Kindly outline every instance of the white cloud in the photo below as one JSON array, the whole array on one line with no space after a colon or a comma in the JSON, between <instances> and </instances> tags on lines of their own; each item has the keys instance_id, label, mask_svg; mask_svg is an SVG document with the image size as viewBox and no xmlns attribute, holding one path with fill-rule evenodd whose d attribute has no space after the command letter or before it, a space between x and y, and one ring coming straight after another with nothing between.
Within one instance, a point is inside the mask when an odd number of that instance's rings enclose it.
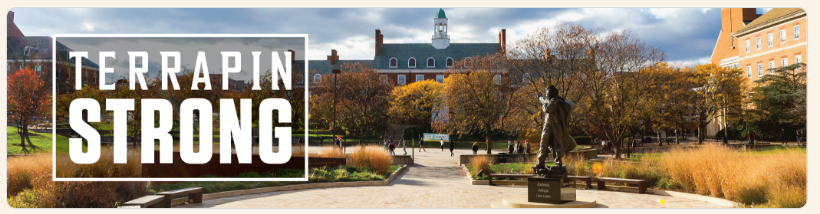
<instances>
[{"instance_id":1,"label":"white cloud","mask_svg":"<svg viewBox=\"0 0 820 214\"><path fill-rule=\"evenodd\" d=\"M91 32L95 31L94 30L94 25L93 25L89 23L84 23L83 26L85 27L86 31Z\"/></svg>"}]
</instances>

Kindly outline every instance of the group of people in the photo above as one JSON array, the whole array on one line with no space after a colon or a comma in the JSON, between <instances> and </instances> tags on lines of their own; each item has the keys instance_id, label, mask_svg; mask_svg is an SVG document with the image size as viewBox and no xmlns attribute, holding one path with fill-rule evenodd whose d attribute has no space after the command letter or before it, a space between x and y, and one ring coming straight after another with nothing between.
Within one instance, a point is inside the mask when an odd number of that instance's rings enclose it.
<instances>
[{"instance_id":1,"label":"group of people","mask_svg":"<svg viewBox=\"0 0 820 214\"><path fill-rule=\"evenodd\" d=\"M508 150L510 154L518 154L529 153L527 148L529 143L528 144L528 140L524 143L520 143L519 141L515 141L515 143L514 144L509 141L508 142ZM477 148L475 148L474 151L475 153L477 150Z\"/></svg>"},{"instance_id":2,"label":"group of people","mask_svg":"<svg viewBox=\"0 0 820 214\"><path fill-rule=\"evenodd\" d=\"M385 150L387 150L389 154L395 156L395 150L398 145L391 140L387 140L378 143L385 145L384 146ZM406 150L407 146L406 144L406 140L402 139L403 140L400 140L401 145L403 148L404 155L407 155L407 151Z\"/></svg>"}]
</instances>

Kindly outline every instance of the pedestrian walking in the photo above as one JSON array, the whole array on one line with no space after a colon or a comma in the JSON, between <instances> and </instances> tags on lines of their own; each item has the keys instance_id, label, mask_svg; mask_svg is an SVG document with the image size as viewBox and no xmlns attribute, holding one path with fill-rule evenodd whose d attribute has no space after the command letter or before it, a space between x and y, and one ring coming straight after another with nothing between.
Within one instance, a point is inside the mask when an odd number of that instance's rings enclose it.
<instances>
[{"instance_id":1,"label":"pedestrian walking","mask_svg":"<svg viewBox=\"0 0 820 214\"><path fill-rule=\"evenodd\" d=\"M785 129L781 129L780 137L781 141L782 144L785 145L787 144L786 139L786 134Z\"/></svg>"},{"instance_id":2,"label":"pedestrian walking","mask_svg":"<svg viewBox=\"0 0 820 214\"><path fill-rule=\"evenodd\" d=\"M443 151L444 147L444 142L442 138L440 141L441 146L440 144L441 151Z\"/></svg>"},{"instance_id":3,"label":"pedestrian walking","mask_svg":"<svg viewBox=\"0 0 820 214\"><path fill-rule=\"evenodd\" d=\"M754 143L754 132L750 131L749 130L747 134L748 138L748 143L749 145L753 145Z\"/></svg>"},{"instance_id":4,"label":"pedestrian walking","mask_svg":"<svg viewBox=\"0 0 820 214\"><path fill-rule=\"evenodd\" d=\"M515 146L516 154L520 154L523 153L523 149L521 143L519 141L515 141Z\"/></svg>"},{"instance_id":5,"label":"pedestrian walking","mask_svg":"<svg viewBox=\"0 0 820 214\"><path fill-rule=\"evenodd\" d=\"M421 153L423 149L425 153L426 151L426 150L424 146L424 140L422 140L424 139L420 140L420 146L419 150Z\"/></svg>"},{"instance_id":6,"label":"pedestrian walking","mask_svg":"<svg viewBox=\"0 0 820 214\"><path fill-rule=\"evenodd\" d=\"M515 149L514 145L510 142L512 141L508 141L508 150L509 154L513 154L515 150Z\"/></svg>"},{"instance_id":7,"label":"pedestrian walking","mask_svg":"<svg viewBox=\"0 0 820 214\"><path fill-rule=\"evenodd\" d=\"M386 139L384 142L384 149L387 150L388 150L388 142Z\"/></svg>"},{"instance_id":8,"label":"pedestrian walking","mask_svg":"<svg viewBox=\"0 0 820 214\"><path fill-rule=\"evenodd\" d=\"M525 139L524 148L525 154L528 154L529 152L529 140L527 139Z\"/></svg>"},{"instance_id":9,"label":"pedestrian walking","mask_svg":"<svg viewBox=\"0 0 820 214\"><path fill-rule=\"evenodd\" d=\"M451 157L455 156L454 155L454 152L455 142L453 142L451 141L449 146L450 154L451 152Z\"/></svg>"},{"instance_id":10,"label":"pedestrian walking","mask_svg":"<svg viewBox=\"0 0 820 214\"><path fill-rule=\"evenodd\" d=\"M799 130L797 131L796 132L796 137L798 146L802 145L801 144L801 135Z\"/></svg>"},{"instance_id":11,"label":"pedestrian walking","mask_svg":"<svg viewBox=\"0 0 820 214\"><path fill-rule=\"evenodd\" d=\"M405 155L407 155L406 148L407 148L406 141L407 140L402 139L402 143L404 154Z\"/></svg>"},{"instance_id":12,"label":"pedestrian walking","mask_svg":"<svg viewBox=\"0 0 820 214\"><path fill-rule=\"evenodd\" d=\"M477 154L478 149L477 142L473 142L475 143L472 145L472 150L474 155Z\"/></svg>"},{"instance_id":13,"label":"pedestrian walking","mask_svg":"<svg viewBox=\"0 0 820 214\"><path fill-rule=\"evenodd\" d=\"M388 147L389 153L391 156L395 156L395 144L391 141L393 140L391 140Z\"/></svg>"}]
</instances>

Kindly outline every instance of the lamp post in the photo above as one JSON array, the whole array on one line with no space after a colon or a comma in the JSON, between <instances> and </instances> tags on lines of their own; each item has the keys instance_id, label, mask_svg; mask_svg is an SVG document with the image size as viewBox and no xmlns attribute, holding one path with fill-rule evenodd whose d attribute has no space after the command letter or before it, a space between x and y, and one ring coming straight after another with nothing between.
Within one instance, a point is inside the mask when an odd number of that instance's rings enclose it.
<instances>
[{"instance_id":1,"label":"lamp post","mask_svg":"<svg viewBox=\"0 0 820 214\"><path fill-rule=\"evenodd\" d=\"M333 117L332 121L333 125L331 127L331 136L335 138L336 138L335 132L336 124L337 126L336 119L336 111L338 87L337 78L338 74L342 72L341 71L340 69L332 69L332 73L334 74L333 78L334 82L333 95ZM343 152L344 155L344 148L342 148ZM339 144L343 145L343 142ZM338 139L341 140L343 139Z\"/></svg>"}]
</instances>

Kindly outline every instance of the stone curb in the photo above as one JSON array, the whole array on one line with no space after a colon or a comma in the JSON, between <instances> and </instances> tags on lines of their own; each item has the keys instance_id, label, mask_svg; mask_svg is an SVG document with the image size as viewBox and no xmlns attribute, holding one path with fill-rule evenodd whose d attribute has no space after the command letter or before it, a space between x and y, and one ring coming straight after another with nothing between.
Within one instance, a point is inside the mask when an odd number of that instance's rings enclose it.
<instances>
[{"instance_id":1,"label":"stone curb","mask_svg":"<svg viewBox=\"0 0 820 214\"><path fill-rule=\"evenodd\" d=\"M395 171L384 181L366 181L344 182L311 183L270 187L266 187L251 189L220 192L215 193L203 194L203 200L207 200L253 194L257 194L270 192L285 191L308 189L340 187L371 186L383 186L387 185L391 182L402 172L407 168L407 165L403 165ZM180 198L172 200L172 207L183 204L189 199L187 198Z\"/></svg>"},{"instance_id":2,"label":"stone curb","mask_svg":"<svg viewBox=\"0 0 820 214\"><path fill-rule=\"evenodd\" d=\"M467 169L465 164L461 164L462 169L466 174L468 178L471 185L489 185L489 181L487 180L473 180L472 176L468 169Z\"/></svg>"}]
</instances>

